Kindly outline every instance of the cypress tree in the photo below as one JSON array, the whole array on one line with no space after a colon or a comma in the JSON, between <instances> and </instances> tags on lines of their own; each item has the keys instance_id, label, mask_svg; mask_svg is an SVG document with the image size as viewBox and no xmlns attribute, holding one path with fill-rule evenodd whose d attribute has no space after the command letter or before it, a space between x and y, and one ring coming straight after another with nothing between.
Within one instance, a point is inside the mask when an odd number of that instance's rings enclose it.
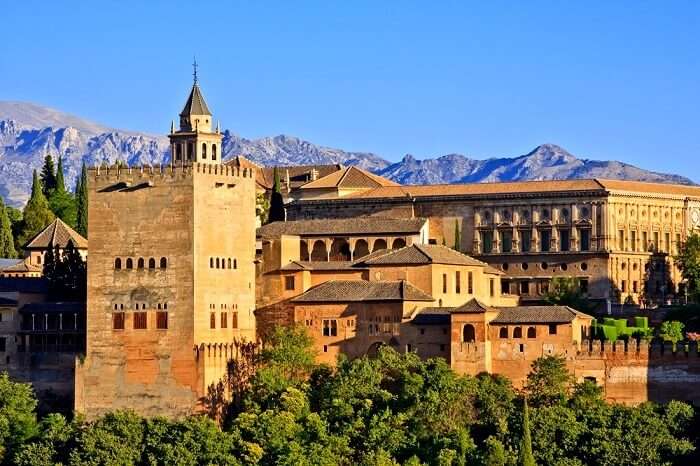
<instances>
[{"instance_id":1,"label":"cypress tree","mask_svg":"<svg viewBox=\"0 0 700 466\"><path fill-rule=\"evenodd\" d=\"M537 466L533 455L529 419L527 398L524 399L523 414L523 432L520 447L520 459L519 464L522 466Z\"/></svg>"},{"instance_id":2,"label":"cypress tree","mask_svg":"<svg viewBox=\"0 0 700 466\"><path fill-rule=\"evenodd\" d=\"M47 154L45 158L41 173L42 190L45 197L49 198L52 193L56 188L56 177L54 164L51 155Z\"/></svg>"},{"instance_id":3,"label":"cypress tree","mask_svg":"<svg viewBox=\"0 0 700 466\"><path fill-rule=\"evenodd\" d=\"M0 257L7 258L15 258L17 254L14 244L14 237L12 231L12 225L7 210L4 205L3 199L0 196Z\"/></svg>"},{"instance_id":4,"label":"cypress tree","mask_svg":"<svg viewBox=\"0 0 700 466\"><path fill-rule=\"evenodd\" d=\"M76 206L77 210L76 217L76 231L84 237L87 238L88 234L88 202L87 169L84 163L83 163L80 176L76 186Z\"/></svg>"},{"instance_id":5,"label":"cypress tree","mask_svg":"<svg viewBox=\"0 0 700 466\"><path fill-rule=\"evenodd\" d=\"M458 251L461 251L461 235L458 220L455 220L455 232L454 249Z\"/></svg>"},{"instance_id":6,"label":"cypress tree","mask_svg":"<svg viewBox=\"0 0 700 466\"><path fill-rule=\"evenodd\" d=\"M70 226L75 227L77 218L77 209L75 197L65 189L65 184L63 170L62 158L59 157L56 175L56 186L48 198L50 208L54 214Z\"/></svg>"},{"instance_id":7,"label":"cypress tree","mask_svg":"<svg viewBox=\"0 0 700 466\"><path fill-rule=\"evenodd\" d=\"M48 201L44 195L36 169L33 173L33 181L31 195L23 211L23 225L21 234L19 239L21 244L23 245L34 236L47 226L54 220L55 216L49 207Z\"/></svg>"},{"instance_id":8,"label":"cypress tree","mask_svg":"<svg viewBox=\"0 0 700 466\"><path fill-rule=\"evenodd\" d=\"M270 195L270 206L268 218L268 222L283 221L285 220L285 213L283 197L281 193L280 180L277 168L276 166L273 171L274 177L274 182L273 189Z\"/></svg>"}]
</instances>

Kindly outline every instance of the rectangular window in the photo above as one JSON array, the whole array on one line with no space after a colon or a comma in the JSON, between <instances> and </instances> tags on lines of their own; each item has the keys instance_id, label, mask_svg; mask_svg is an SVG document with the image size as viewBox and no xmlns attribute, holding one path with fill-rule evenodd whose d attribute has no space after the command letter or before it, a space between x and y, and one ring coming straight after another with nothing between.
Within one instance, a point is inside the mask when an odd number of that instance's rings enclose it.
<instances>
[{"instance_id":1,"label":"rectangular window","mask_svg":"<svg viewBox=\"0 0 700 466\"><path fill-rule=\"evenodd\" d=\"M489 254L487 253L492 253L493 249L493 231L481 231L482 249L482 253Z\"/></svg>"},{"instance_id":2,"label":"rectangular window","mask_svg":"<svg viewBox=\"0 0 700 466\"><path fill-rule=\"evenodd\" d=\"M632 282L632 289L633 293L638 293L638 280L637 282L636 280Z\"/></svg>"},{"instance_id":3,"label":"rectangular window","mask_svg":"<svg viewBox=\"0 0 700 466\"><path fill-rule=\"evenodd\" d=\"M637 251L637 231L633 229L630 233L630 249L633 253Z\"/></svg>"},{"instance_id":4,"label":"rectangular window","mask_svg":"<svg viewBox=\"0 0 700 466\"><path fill-rule=\"evenodd\" d=\"M549 334L552 335L556 335L557 333L557 325L555 324L549 324Z\"/></svg>"},{"instance_id":5,"label":"rectangular window","mask_svg":"<svg viewBox=\"0 0 700 466\"><path fill-rule=\"evenodd\" d=\"M501 282L501 293L504 294L509 294L510 292L510 281L508 280L502 279Z\"/></svg>"},{"instance_id":6,"label":"rectangular window","mask_svg":"<svg viewBox=\"0 0 700 466\"><path fill-rule=\"evenodd\" d=\"M681 236L680 234L676 234L675 247L675 253L678 254L680 253L681 245Z\"/></svg>"},{"instance_id":7,"label":"rectangular window","mask_svg":"<svg viewBox=\"0 0 700 466\"><path fill-rule=\"evenodd\" d=\"M456 294L460 294L461 292L461 275L460 271L456 271L455 274L455 290Z\"/></svg>"},{"instance_id":8,"label":"rectangular window","mask_svg":"<svg viewBox=\"0 0 700 466\"><path fill-rule=\"evenodd\" d=\"M624 292L622 293L627 292L627 282L626 280L622 280L621 283L621 291Z\"/></svg>"},{"instance_id":9,"label":"rectangular window","mask_svg":"<svg viewBox=\"0 0 700 466\"><path fill-rule=\"evenodd\" d=\"M580 279L579 282L579 287L581 292L585 294L586 293L588 292L588 280L586 279Z\"/></svg>"},{"instance_id":10,"label":"rectangular window","mask_svg":"<svg viewBox=\"0 0 700 466\"><path fill-rule=\"evenodd\" d=\"M570 230L566 229L563 229L559 230L559 243L560 241L559 247L560 251L569 251L570 247Z\"/></svg>"},{"instance_id":11,"label":"rectangular window","mask_svg":"<svg viewBox=\"0 0 700 466\"><path fill-rule=\"evenodd\" d=\"M0 337L0 352L6 352L6 338L4 337Z\"/></svg>"},{"instance_id":12,"label":"rectangular window","mask_svg":"<svg viewBox=\"0 0 700 466\"><path fill-rule=\"evenodd\" d=\"M493 297L495 296L495 279L491 279L489 280L490 292L490 296Z\"/></svg>"},{"instance_id":13,"label":"rectangular window","mask_svg":"<svg viewBox=\"0 0 700 466\"><path fill-rule=\"evenodd\" d=\"M0 312L0 322L4 321L3 320L3 314L4 313Z\"/></svg>"},{"instance_id":14,"label":"rectangular window","mask_svg":"<svg viewBox=\"0 0 700 466\"><path fill-rule=\"evenodd\" d=\"M210 315L210 329L215 329L216 327L216 314L213 312L211 312Z\"/></svg>"},{"instance_id":15,"label":"rectangular window","mask_svg":"<svg viewBox=\"0 0 700 466\"><path fill-rule=\"evenodd\" d=\"M670 253L671 251L671 246L670 233L665 233L665 240L664 247L664 251Z\"/></svg>"},{"instance_id":16,"label":"rectangular window","mask_svg":"<svg viewBox=\"0 0 700 466\"><path fill-rule=\"evenodd\" d=\"M653 250L654 252L658 252L659 250L659 232L657 231L658 232L653 232Z\"/></svg>"},{"instance_id":17,"label":"rectangular window","mask_svg":"<svg viewBox=\"0 0 700 466\"><path fill-rule=\"evenodd\" d=\"M618 233L618 250L622 251L626 250L625 249L624 230L619 230Z\"/></svg>"},{"instance_id":18,"label":"rectangular window","mask_svg":"<svg viewBox=\"0 0 700 466\"><path fill-rule=\"evenodd\" d=\"M551 241L551 231L549 230L541 230L539 231L540 239L540 251L545 252L546 252L550 251Z\"/></svg>"},{"instance_id":19,"label":"rectangular window","mask_svg":"<svg viewBox=\"0 0 700 466\"><path fill-rule=\"evenodd\" d=\"M446 350L446 345L444 344L440 344L440 351L443 352Z\"/></svg>"},{"instance_id":20,"label":"rectangular window","mask_svg":"<svg viewBox=\"0 0 700 466\"><path fill-rule=\"evenodd\" d=\"M323 320L323 336L337 336L337 320L333 319L326 319L328 320Z\"/></svg>"},{"instance_id":21,"label":"rectangular window","mask_svg":"<svg viewBox=\"0 0 700 466\"><path fill-rule=\"evenodd\" d=\"M501 251L504 253L510 253L512 250L512 230L504 230L500 232L501 236Z\"/></svg>"},{"instance_id":22,"label":"rectangular window","mask_svg":"<svg viewBox=\"0 0 700 466\"><path fill-rule=\"evenodd\" d=\"M134 312L133 315L134 320L133 324L133 328L136 329L147 329L147 312Z\"/></svg>"},{"instance_id":23,"label":"rectangular window","mask_svg":"<svg viewBox=\"0 0 700 466\"><path fill-rule=\"evenodd\" d=\"M442 291L443 293L447 293L447 274L443 273L442 278Z\"/></svg>"},{"instance_id":24,"label":"rectangular window","mask_svg":"<svg viewBox=\"0 0 700 466\"><path fill-rule=\"evenodd\" d=\"M530 252L531 248L531 231L529 230L521 230L520 233L520 242L521 252Z\"/></svg>"},{"instance_id":25,"label":"rectangular window","mask_svg":"<svg viewBox=\"0 0 700 466\"><path fill-rule=\"evenodd\" d=\"M589 229L581 229L579 230L580 240L580 250L583 251L588 251L590 250L590 246L591 230Z\"/></svg>"},{"instance_id":26,"label":"rectangular window","mask_svg":"<svg viewBox=\"0 0 700 466\"><path fill-rule=\"evenodd\" d=\"M643 231L642 234L642 246L641 248L642 252L645 252L649 251L648 234L646 231Z\"/></svg>"},{"instance_id":27,"label":"rectangular window","mask_svg":"<svg viewBox=\"0 0 700 466\"><path fill-rule=\"evenodd\" d=\"M473 272L468 272L467 279L468 277L468 294L473 294Z\"/></svg>"},{"instance_id":28,"label":"rectangular window","mask_svg":"<svg viewBox=\"0 0 700 466\"><path fill-rule=\"evenodd\" d=\"M237 312L233 312L231 321L232 325L231 327L234 328L238 328L238 316Z\"/></svg>"},{"instance_id":29,"label":"rectangular window","mask_svg":"<svg viewBox=\"0 0 700 466\"><path fill-rule=\"evenodd\" d=\"M117 312L113 313L113 329L116 330L124 330L125 326L125 313L123 312Z\"/></svg>"},{"instance_id":30,"label":"rectangular window","mask_svg":"<svg viewBox=\"0 0 700 466\"><path fill-rule=\"evenodd\" d=\"M168 312L166 311L158 311L156 314L156 319L157 329L168 329Z\"/></svg>"},{"instance_id":31,"label":"rectangular window","mask_svg":"<svg viewBox=\"0 0 700 466\"><path fill-rule=\"evenodd\" d=\"M529 293L529 281L521 281L520 284L520 294L523 295L528 295Z\"/></svg>"},{"instance_id":32,"label":"rectangular window","mask_svg":"<svg viewBox=\"0 0 700 466\"><path fill-rule=\"evenodd\" d=\"M228 316L227 312L221 312L220 317L220 328L227 328L228 324Z\"/></svg>"},{"instance_id":33,"label":"rectangular window","mask_svg":"<svg viewBox=\"0 0 700 466\"><path fill-rule=\"evenodd\" d=\"M293 276L286 276L285 279L285 290L289 291L293 291L295 288L295 277Z\"/></svg>"}]
</instances>

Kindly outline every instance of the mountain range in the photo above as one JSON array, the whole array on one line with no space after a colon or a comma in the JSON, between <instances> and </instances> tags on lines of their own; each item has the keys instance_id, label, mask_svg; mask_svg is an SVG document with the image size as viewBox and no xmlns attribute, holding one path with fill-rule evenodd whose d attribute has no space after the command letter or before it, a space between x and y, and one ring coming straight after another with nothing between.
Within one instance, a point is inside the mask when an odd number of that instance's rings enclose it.
<instances>
[{"instance_id":1,"label":"mountain range","mask_svg":"<svg viewBox=\"0 0 700 466\"><path fill-rule=\"evenodd\" d=\"M241 154L261 165L338 164L355 165L403 184L452 183L589 178L607 178L688 184L694 183L684 176L649 171L618 161L598 161L578 158L555 144L543 144L526 154L515 157L476 159L459 154L452 154L420 160L409 154L394 164L376 154L368 152L352 152L317 145L294 136L282 135L257 139L246 139L226 129L223 133L223 147L224 159ZM32 170L41 168L45 155L62 156L67 184L73 186L82 164L113 164L119 159L131 165L155 165L167 163L170 157L167 137L132 131L111 128L79 117L31 103L0 101L0 193L8 204L21 207L26 201L30 192Z\"/></svg>"}]
</instances>

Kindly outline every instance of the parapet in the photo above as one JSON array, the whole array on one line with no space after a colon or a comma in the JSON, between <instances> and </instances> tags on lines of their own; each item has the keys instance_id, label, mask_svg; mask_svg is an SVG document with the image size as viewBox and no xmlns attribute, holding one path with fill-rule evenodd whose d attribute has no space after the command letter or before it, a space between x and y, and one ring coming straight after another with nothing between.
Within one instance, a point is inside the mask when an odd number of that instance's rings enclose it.
<instances>
[{"instance_id":1,"label":"parapet","mask_svg":"<svg viewBox=\"0 0 700 466\"><path fill-rule=\"evenodd\" d=\"M194 173L203 174L253 179L255 178L254 168L250 167L243 168L230 165L206 164L197 162L189 165L165 165L151 166L147 165L135 167L109 166L96 166L88 169L89 176L97 185L101 186L112 183L146 181L157 177L163 179L167 178L176 179L191 177Z\"/></svg>"},{"instance_id":2,"label":"parapet","mask_svg":"<svg viewBox=\"0 0 700 466\"><path fill-rule=\"evenodd\" d=\"M582 340L577 354L577 358L584 359L641 359L678 358L699 357L698 348L698 342L694 341L690 341L678 342L675 346L670 342L665 342L658 339L655 339L650 342L643 340L638 341L632 337L628 340L619 340L614 342L598 340Z\"/></svg>"}]
</instances>

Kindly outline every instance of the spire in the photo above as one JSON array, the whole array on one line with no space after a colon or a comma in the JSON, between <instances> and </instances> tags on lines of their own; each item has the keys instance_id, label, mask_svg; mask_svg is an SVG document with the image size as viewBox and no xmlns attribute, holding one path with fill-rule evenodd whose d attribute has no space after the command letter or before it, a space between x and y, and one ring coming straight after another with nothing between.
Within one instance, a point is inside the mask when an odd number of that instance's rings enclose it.
<instances>
[{"instance_id":1,"label":"spire","mask_svg":"<svg viewBox=\"0 0 700 466\"><path fill-rule=\"evenodd\" d=\"M207 115L211 116L211 114L201 92L199 86L195 80L189 96L183 109L179 116L183 117L187 117L191 115Z\"/></svg>"},{"instance_id":2,"label":"spire","mask_svg":"<svg viewBox=\"0 0 700 466\"><path fill-rule=\"evenodd\" d=\"M197 85L198 82L197 69L198 66L196 61L196 57L194 57L193 66L193 84L196 85Z\"/></svg>"}]
</instances>

